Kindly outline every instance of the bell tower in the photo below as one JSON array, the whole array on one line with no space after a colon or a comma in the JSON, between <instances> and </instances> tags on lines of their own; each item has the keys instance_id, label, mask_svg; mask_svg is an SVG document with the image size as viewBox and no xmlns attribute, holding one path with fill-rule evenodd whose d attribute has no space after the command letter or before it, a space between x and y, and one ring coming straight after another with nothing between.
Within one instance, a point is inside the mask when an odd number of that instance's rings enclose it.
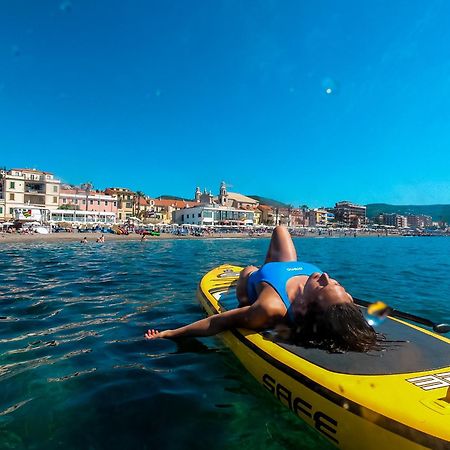
<instances>
[{"instance_id":1,"label":"bell tower","mask_svg":"<svg viewBox=\"0 0 450 450\"><path fill-rule=\"evenodd\" d=\"M218 198L220 206L226 206L228 194L227 195L226 185L224 181L222 181L220 185L219 194L219 198Z\"/></svg>"},{"instance_id":2,"label":"bell tower","mask_svg":"<svg viewBox=\"0 0 450 450\"><path fill-rule=\"evenodd\" d=\"M196 187L195 193L195 197L194 198L197 203L201 202L200 201L201 196L201 192L200 187Z\"/></svg>"}]
</instances>

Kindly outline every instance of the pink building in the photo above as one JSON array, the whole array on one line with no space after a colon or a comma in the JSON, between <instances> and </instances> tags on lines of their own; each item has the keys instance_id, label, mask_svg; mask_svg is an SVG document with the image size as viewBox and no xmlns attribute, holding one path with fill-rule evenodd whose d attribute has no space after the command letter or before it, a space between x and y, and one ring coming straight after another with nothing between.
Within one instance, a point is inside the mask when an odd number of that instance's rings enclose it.
<instances>
[{"instance_id":1,"label":"pink building","mask_svg":"<svg viewBox=\"0 0 450 450\"><path fill-rule=\"evenodd\" d=\"M101 191L90 190L86 191L78 188L60 188L59 203L60 209L78 210L104 212L114 212L117 216L117 197L114 195L108 195Z\"/></svg>"}]
</instances>

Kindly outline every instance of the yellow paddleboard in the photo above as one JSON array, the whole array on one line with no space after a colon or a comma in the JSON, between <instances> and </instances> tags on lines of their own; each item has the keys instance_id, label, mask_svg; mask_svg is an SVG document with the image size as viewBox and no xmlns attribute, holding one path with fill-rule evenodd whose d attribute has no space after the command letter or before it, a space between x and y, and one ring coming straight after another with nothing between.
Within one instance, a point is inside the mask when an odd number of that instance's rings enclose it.
<instances>
[{"instance_id":1,"label":"yellow paddleboard","mask_svg":"<svg viewBox=\"0 0 450 450\"><path fill-rule=\"evenodd\" d=\"M226 344L248 370L274 397L339 448L347 450L363 450L450 449L450 340L414 325L389 317L376 330L386 335L388 341L386 350L366 353L349 352L342 354L332 354L322 350L293 345L279 337L273 332L260 332L244 329L234 329L220 334ZM237 305L235 286L241 267L222 265L208 272L201 280L198 291L199 300L208 315L218 314Z\"/></svg>"}]
</instances>

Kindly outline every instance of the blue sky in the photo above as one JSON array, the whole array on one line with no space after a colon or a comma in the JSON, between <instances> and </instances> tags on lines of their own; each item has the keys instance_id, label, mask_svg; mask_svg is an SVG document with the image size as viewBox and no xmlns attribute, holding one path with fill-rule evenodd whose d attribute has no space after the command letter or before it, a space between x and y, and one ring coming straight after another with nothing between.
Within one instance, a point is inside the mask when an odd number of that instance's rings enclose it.
<instances>
[{"instance_id":1,"label":"blue sky","mask_svg":"<svg viewBox=\"0 0 450 450\"><path fill-rule=\"evenodd\" d=\"M216 192L223 179L235 193L257 194L296 205L327 206L344 199L362 203L450 203L450 26L450 1L380 1L172 0L157 1L39 0L0 0L0 165L8 167L32 167L53 172L64 181L75 184L91 180L98 189L117 185L141 190L151 196L166 194L192 197L196 186Z\"/></svg>"}]
</instances>

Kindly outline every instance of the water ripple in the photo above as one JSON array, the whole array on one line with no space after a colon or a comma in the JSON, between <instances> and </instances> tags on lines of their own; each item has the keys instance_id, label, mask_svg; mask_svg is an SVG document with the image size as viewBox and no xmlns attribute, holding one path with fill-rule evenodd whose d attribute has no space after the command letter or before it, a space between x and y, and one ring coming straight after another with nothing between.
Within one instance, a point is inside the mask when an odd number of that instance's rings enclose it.
<instances>
[{"instance_id":1,"label":"water ripple","mask_svg":"<svg viewBox=\"0 0 450 450\"><path fill-rule=\"evenodd\" d=\"M203 273L215 266L227 262L240 265L261 264L269 240L224 240L124 242L85 247L75 244L3 244L0 253L0 433L1 447L56 449L167 447L167 434L182 436L185 448L198 445L198 436L202 435L202 448L240 449L243 442L248 449L295 447L300 440L304 449L332 449L330 445L270 398L217 339L145 342L142 335L148 327L175 327L203 317L196 299L197 285ZM447 297L450 291L449 270L450 239L298 239L294 241L301 259L315 263L341 281L354 295L371 300L382 299L395 307L426 316L435 321L450 321Z\"/></svg>"}]
</instances>

